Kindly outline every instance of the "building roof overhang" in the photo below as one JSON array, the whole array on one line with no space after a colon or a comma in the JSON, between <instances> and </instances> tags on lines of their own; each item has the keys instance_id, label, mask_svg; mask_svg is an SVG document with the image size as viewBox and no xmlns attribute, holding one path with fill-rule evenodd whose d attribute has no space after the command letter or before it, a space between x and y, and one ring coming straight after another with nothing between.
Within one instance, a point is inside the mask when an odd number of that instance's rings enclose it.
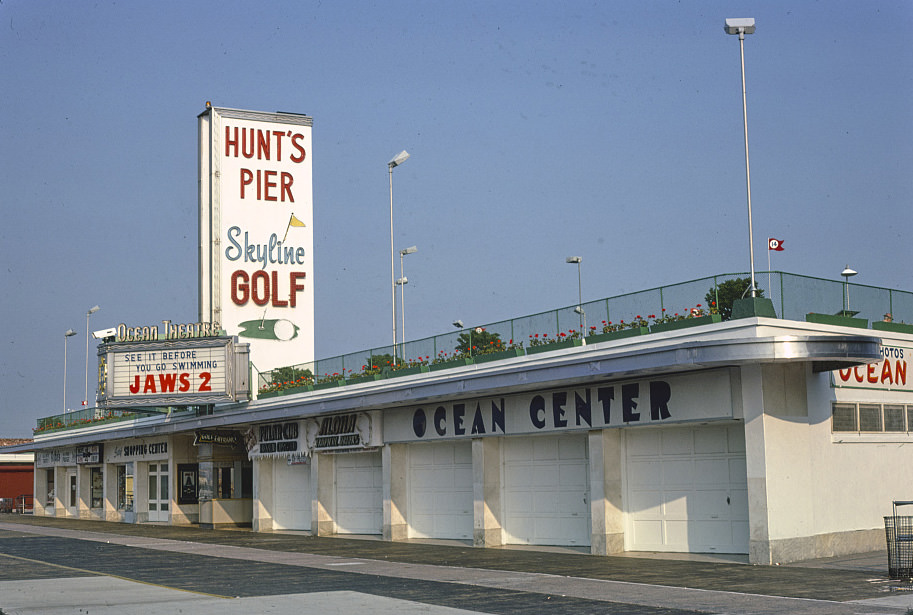
<instances>
[{"instance_id":1,"label":"building roof overhang","mask_svg":"<svg viewBox=\"0 0 913 615\"><path fill-rule=\"evenodd\" d=\"M441 400L520 392L609 381L760 364L805 363L815 372L830 371L881 360L881 341L878 337L785 326L782 321L754 318L698 327L693 331L653 335L588 345L519 357L511 360L477 364L447 370L266 399L222 408L212 415L184 417L154 417L129 424L109 425L45 436L30 444L3 448L3 452L21 452L123 439L189 433L201 429L224 429L262 423L291 420L333 413L389 409Z\"/></svg>"}]
</instances>

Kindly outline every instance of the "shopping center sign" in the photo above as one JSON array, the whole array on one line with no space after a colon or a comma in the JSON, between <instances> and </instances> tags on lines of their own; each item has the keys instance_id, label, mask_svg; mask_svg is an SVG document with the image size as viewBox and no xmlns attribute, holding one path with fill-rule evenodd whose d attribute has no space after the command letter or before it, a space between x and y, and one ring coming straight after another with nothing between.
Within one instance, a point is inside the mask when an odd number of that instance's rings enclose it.
<instances>
[{"instance_id":1,"label":"shopping center sign","mask_svg":"<svg viewBox=\"0 0 913 615\"><path fill-rule=\"evenodd\" d=\"M225 337L103 344L99 346L99 407L130 407L213 404L248 400L248 344L237 344L237 338Z\"/></svg>"}]
</instances>

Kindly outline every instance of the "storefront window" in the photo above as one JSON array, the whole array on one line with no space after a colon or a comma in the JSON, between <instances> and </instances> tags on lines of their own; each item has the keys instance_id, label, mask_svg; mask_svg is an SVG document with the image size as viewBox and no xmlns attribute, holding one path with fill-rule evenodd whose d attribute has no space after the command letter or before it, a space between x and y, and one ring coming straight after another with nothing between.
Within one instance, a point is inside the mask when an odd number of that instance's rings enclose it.
<instances>
[{"instance_id":1,"label":"storefront window","mask_svg":"<svg viewBox=\"0 0 913 615\"><path fill-rule=\"evenodd\" d=\"M55 503L55 469L46 469L47 495L46 506L54 507Z\"/></svg>"},{"instance_id":2,"label":"storefront window","mask_svg":"<svg viewBox=\"0 0 913 615\"><path fill-rule=\"evenodd\" d=\"M91 508L102 508L104 496L103 491L103 477L102 468L98 467L92 467L90 471L91 497Z\"/></svg>"},{"instance_id":3,"label":"storefront window","mask_svg":"<svg viewBox=\"0 0 913 615\"><path fill-rule=\"evenodd\" d=\"M125 511L133 511L134 486L133 463L131 462L124 465L117 466L117 509Z\"/></svg>"}]
</instances>

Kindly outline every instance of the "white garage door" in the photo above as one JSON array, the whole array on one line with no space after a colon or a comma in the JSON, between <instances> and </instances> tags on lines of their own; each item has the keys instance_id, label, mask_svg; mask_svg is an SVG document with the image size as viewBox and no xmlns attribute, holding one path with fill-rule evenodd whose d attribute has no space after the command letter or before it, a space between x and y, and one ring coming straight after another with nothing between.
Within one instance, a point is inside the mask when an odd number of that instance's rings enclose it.
<instances>
[{"instance_id":1,"label":"white garage door","mask_svg":"<svg viewBox=\"0 0 913 615\"><path fill-rule=\"evenodd\" d=\"M273 459L273 488L274 498L273 525L274 529L302 530L311 530L311 524L312 498L310 486L311 464L301 464L289 465L286 459Z\"/></svg>"},{"instance_id":2,"label":"white garage door","mask_svg":"<svg viewBox=\"0 0 913 615\"><path fill-rule=\"evenodd\" d=\"M627 465L626 470L626 549L641 551L748 553L748 512L744 433L742 424L728 426L706 426L690 428L653 429L637 428L626 430Z\"/></svg>"},{"instance_id":3,"label":"white garage door","mask_svg":"<svg viewBox=\"0 0 913 615\"><path fill-rule=\"evenodd\" d=\"M381 454L379 453L339 454L335 456L336 492L336 532L344 534L382 534L383 514L383 487Z\"/></svg>"},{"instance_id":4,"label":"white garage door","mask_svg":"<svg viewBox=\"0 0 913 615\"><path fill-rule=\"evenodd\" d=\"M587 442L585 435L562 435L503 439L503 487L505 499L505 520L503 527L507 544L561 545L566 546L589 546L590 540L589 495Z\"/></svg>"},{"instance_id":5,"label":"white garage door","mask_svg":"<svg viewBox=\"0 0 913 615\"><path fill-rule=\"evenodd\" d=\"M473 503L471 442L466 441L411 445L409 451L410 470L409 479L409 511L410 537L464 539L471 539L473 535Z\"/></svg>"}]
</instances>

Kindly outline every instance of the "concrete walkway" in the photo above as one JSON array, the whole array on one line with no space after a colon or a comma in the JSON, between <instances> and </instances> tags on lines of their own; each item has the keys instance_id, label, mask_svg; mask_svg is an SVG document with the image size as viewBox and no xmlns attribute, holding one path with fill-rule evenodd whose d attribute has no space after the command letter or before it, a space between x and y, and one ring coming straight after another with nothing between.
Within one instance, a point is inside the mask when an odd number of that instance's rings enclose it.
<instances>
[{"instance_id":1,"label":"concrete walkway","mask_svg":"<svg viewBox=\"0 0 913 615\"><path fill-rule=\"evenodd\" d=\"M172 607L203 614L333 612L413 613L530 612L529 601L549 605L548 612L685 613L904 613L913 607L912 586L885 579L886 555L877 553L776 567L753 566L701 556L651 557L646 556L598 557L557 550L477 549L463 545L401 543L347 538L317 538L301 534L255 533L244 531L211 531L180 527L120 524L4 515L0 517L0 560L9 566L58 567L52 582L21 577L6 581L0 573L0 607L3 613L78 613L71 604L102 614L109 605L120 613L180 612ZM198 562L235 568L243 579L234 583L232 596L215 591L207 595ZM244 568L262 571L269 583L244 583ZM142 568L157 552L168 575ZM469 591L489 597L482 603L461 601L459 594ZM87 554L76 566L70 557L81 550ZM320 583L334 586L334 591L321 591Z\"/></svg>"}]
</instances>

